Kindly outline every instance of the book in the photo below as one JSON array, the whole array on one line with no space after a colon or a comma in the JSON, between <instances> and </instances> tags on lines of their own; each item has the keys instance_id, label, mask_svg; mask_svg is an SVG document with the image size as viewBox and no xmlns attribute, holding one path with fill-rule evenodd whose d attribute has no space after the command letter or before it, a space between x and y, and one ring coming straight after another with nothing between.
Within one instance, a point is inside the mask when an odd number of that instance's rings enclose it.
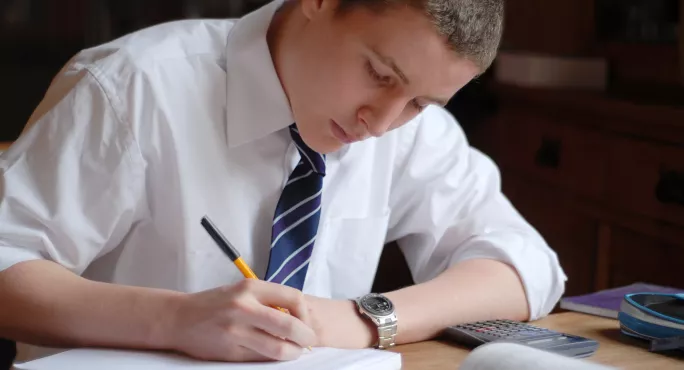
<instances>
[{"instance_id":1,"label":"book","mask_svg":"<svg viewBox=\"0 0 684 370\"><path fill-rule=\"evenodd\" d=\"M583 313L610 318L617 319L620 311L620 305L625 295L633 293L683 293L684 289L680 289L676 288L638 282L630 285L604 290L598 292L582 295L562 298L560 302L560 308Z\"/></svg>"},{"instance_id":2,"label":"book","mask_svg":"<svg viewBox=\"0 0 684 370\"><path fill-rule=\"evenodd\" d=\"M280 369L284 370L333 369L346 370L371 368L375 370L399 370L402 366L402 359L400 354L395 352L371 349L354 350L350 349L316 348L309 352L305 351L298 359L291 361L255 362L245 363L201 361L177 354L162 352L108 349L97 349L86 348L69 350L42 358L14 365L13 369L18 370L121 370L135 370L140 369L155 370L261 370Z\"/></svg>"}]
</instances>

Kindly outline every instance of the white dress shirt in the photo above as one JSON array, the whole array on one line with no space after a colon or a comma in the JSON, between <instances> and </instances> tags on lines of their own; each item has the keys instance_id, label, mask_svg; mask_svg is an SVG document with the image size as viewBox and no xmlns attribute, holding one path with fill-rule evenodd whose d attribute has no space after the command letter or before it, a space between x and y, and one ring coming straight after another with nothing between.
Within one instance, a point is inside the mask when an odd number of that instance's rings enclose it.
<instances>
[{"instance_id":1,"label":"white dress shirt","mask_svg":"<svg viewBox=\"0 0 684 370\"><path fill-rule=\"evenodd\" d=\"M273 65L266 42L265 33L279 2L274 2L239 20L184 20L155 26L79 53L58 74L22 136L0 158L0 271L25 260L44 259L53 261L80 275L99 281L194 292L236 282L244 278L200 225L201 218L207 214L243 255L245 260L262 278L267 268L273 215L280 193L299 157L286 129L294 120ZM432 106L404 126L378 138L372 138L327 155L327 174L324 179L321 221L304 288L305 294L348 299L370 291L383 245L396 239L405 254L417 284L433 278L453 264L467 259L484 258L500 260L515 266L524 284L533 320L549 313L563 293L566 278L553 251L501 194L498 167L487 157L470 146L453 116L442 108Z\"/></svg>"}]
</instances>

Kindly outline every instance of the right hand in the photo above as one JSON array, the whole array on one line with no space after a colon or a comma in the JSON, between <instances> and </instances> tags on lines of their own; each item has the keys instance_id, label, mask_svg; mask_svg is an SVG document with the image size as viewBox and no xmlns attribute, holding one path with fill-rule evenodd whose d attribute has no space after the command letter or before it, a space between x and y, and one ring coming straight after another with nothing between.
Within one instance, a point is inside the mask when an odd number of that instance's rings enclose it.
<instances>
[{"instance_id":1,"label":"right hand","mask_svg":"<svg viewBox=\"0 0 684 370\"><path fill-rule=\"evenodd\" d=\"M169 348L196 358L214 361L236 361L240 362L296 359L302 354L303 348L315 345L317 341L316 335L310 324L305 300L302 292L287 286L262 281L255 279L246 279L234 285L221 287L203 292L184 295L175 311L170 336ZM277 306L289 310L290 314L285 313L269 306Z\"/></svg>"}]
</instances>

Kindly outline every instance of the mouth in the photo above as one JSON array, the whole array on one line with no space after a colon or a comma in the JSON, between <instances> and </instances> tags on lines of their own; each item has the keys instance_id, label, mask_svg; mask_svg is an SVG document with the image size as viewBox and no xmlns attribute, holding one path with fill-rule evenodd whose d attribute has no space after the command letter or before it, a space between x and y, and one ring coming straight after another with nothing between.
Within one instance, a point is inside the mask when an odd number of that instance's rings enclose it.
<instances>
[{"instance_id":1,"label":"mouth","mask_svg":"<svg viewBox=\"0 0 684 370\"><path fill-rule=\"evenodd\" d=\"M358 138L354 137L349 134L339 125L333 120L330 120L331 124L331 130L334 136L340 141L346 144L349 144L359 140Z\"/></svg>"}]
</instances>

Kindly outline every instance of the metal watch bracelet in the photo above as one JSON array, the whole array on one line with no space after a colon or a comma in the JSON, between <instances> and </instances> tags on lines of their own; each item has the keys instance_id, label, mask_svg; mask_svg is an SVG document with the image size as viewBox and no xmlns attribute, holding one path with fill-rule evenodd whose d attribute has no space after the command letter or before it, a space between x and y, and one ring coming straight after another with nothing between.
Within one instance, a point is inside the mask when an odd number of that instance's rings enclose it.
<instances>
[{"instance_id":1,"label":"metal watch bracelet","mask_svg":"<svg viewBox=\"0 0 684 370\"><path fill-rule=\"evenodd\" d=\"M378 326L378 336L377 349L387 349L395 346L395 339L397 331L397 322L387 318L388 323L384 323Z\"/></svg>"}]
</instances>

